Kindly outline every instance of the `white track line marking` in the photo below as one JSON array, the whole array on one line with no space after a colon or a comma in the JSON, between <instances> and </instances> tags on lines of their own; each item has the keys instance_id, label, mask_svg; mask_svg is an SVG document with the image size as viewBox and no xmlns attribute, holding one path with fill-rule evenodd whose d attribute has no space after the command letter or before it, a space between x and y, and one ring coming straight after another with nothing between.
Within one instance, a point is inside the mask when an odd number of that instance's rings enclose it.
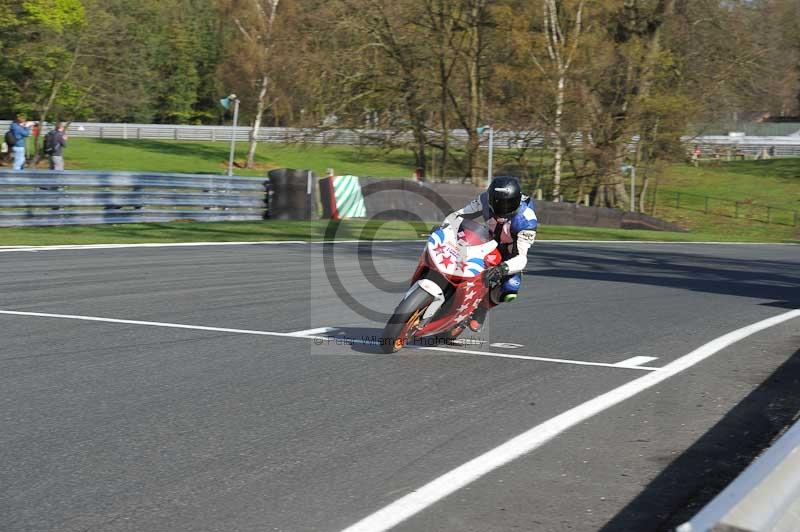
<instances>
[{"instance_id":1,"label":"white track line marking","mask_svg":"<svg viewBox=\"0 0 800 532\"><path fill-rule=\"evenodd\" d=\"M435 503L498 468L536 449L558 435L582 422L699 363L725 348L757 332L800 316L800 308L744 327L724 335L675 360L659 370L634 380L569 410L536 426L503 444L450 471L347 528L344 532L384 532L429 507Z\"/></svg>"},{"instance_id":2,"label":"white track line marking","mask_svg":"<svg viewBox=\"0 0 800 532\"><path fill-rule=\"evenodd\" d=\"M189 247L238 246L263 245L300 245L321 244L386 243L411 242L425 242L420 239L400 239L396 240L346 240L324 241L255 241L209 242L150 243L122 244L53 245L49 246L0 246L0 253L75 250L120 249L133 248L156 248ZM762 242L687 242L620 240L538 240L539 244L555 243L580 244L634 244L657 245L671 244L714 245L759 245L796 246L800 244L786 242L782 243Z\"/></svg>"},{"instance_id":3,"label":"white track line marking","mask_svg":"<svg viewBox=\"0 0 800 532\"><path fill-rule=\"evenodd\" d=\"M640 356L636 356L614 364L618 367L623 367L632 368L639 367L643 365L658 359L658 357Z\"/></svg>"},{"instance_id":4,"label":"white track line marking","mask_svg":"<svg viewBox=\"0 0 800 532\"><path fill-rule=\"evenodd\" d=\"M299 336L293 333L284 333L265 331L238 329L202 326L147 321L131 320L98 317L79 315L75 315L43 313L0 310L0 314L21 316L51 318L80 320L85 321L99 322L157 327L209 331L230 333L294 338ZM318 339L325 339L325 337L303 336L303 338Z\"/></svg>"},{"instance_id":5,"label":"white track line marking","mask_svg":"<svg viewBox=\"0 0 800 532\"><path fill-rule=\"evenodd\" d=\"M464 354L479 355L489 357L516 359L523 359L544 362L589 366L604 367L652 371L659 370L660 368L644 366L638 366L624 367L617 364L594 362L555 358L531 356L470 350L466 349L434 346L430 347L421 347L417 349Z\"/></svg>"},{"instance_id":6,"label":"white track line marking","mask_svg":"<svg viewBox=\"0 0 800 532\"><path fill-rule=\"evenodd\" d=\"M345 244L364 243L368 242L376 244L404 242L424 242L424 240L412 240L344 240L322 241L303 241L299 240L275 241L199 242L171 243L147 243L125 244L98 244L76 245L28 246L10 246L6 247L0 246L0 253L17 252L27 252L77 250L93 250L139 248L201 247L234 246L275 245Z\"/></svg>"},{"instance_id":7,"label":"white track line marking","mask_svg":"<svg viewBox=\"0 0 800 532\"><path fill-rule=\"evenodd\" d=\"M522 344L511 343L501 342L498 342L489 344L491 348L492 347L508 349L516 349L524 347L524 345Z\"/></svg>"},{"instance_id":8,"label":"white track line marking","mask_svg":"<svg viewBox=\"0 0 800 532\"><path fill-rule=\"evenodd\" d=\"M50 251L73 250L90 250L113 249L140 248L158 248L187 247L206 246L210 247L221 246L232 246L272 244L308 244L304 241L254 241L252 242L212 242L190 243L150 243L128 244L99 244L77 245L30 246L18 246L6 248L0 248L0 252L27 252Z\"/></svg>"},{"instance_id":9,"label":"white track line marking","mask_svg":"<svg viewBox=\"0 0 800 532\"><path fill-rule=\"evenodd\" d=\"M304 337L317 335L321 335L333 332L339 330L334 327L321 327L319 328L309 329L305 330L297 331L290 333L289 332L289 336L300 337Z\"/></svg>"},{"instance_id":10,"label":"white track line marking","mask_svg":"<svg viewBox=\"0 0 800 532\"><path fill-rule=\"evenodd\" d=\"M316 333L325 330L329 332L338 329L333 327L326 327L286 333L266 331L214 327L160 322L97 317L91 316L2 310L1 310L0 315L78 320L83 321L182 329L277 337L309 339L314 340L317 345L377 345L374 341L365 340L336 336L325 336ZM436 351L459 354L465 354L501 358L518 359L574 365L607 367L618 369L631 369L652 371L659 369L642 366L631 368L621 368L615 364L588 362L576 360L516 355L469 350L459 348L437 347L421 347L410 345L407 349Z\"/></svg>"}]
</instances>

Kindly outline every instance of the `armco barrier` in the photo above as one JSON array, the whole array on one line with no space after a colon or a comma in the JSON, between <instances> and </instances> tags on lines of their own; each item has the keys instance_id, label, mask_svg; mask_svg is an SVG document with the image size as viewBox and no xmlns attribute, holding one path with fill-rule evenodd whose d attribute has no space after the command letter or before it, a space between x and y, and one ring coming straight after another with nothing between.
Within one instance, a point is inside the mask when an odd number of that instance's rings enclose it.
<instances>
[{"instance_id":1,"label":"armco barrier","mask_svg":"<svg viewBox=\"0 0 800 532\"><path fill-rule=\"evenodd\" d=\"M467 185L431 183L422 183L411 180L385 180L373 178L360 178L367 209L367 216L371 218L437 221L442 219L451 212L462 207L486 189ZM572 203L558 203L546 201L535 201L538 220L544 225L561 225L670 231L684 231L679 226L641 213L626 212L616 209L588 207Z\"/></svg>"},{"instance_id":2,"label":"armco barrier","mask_svg":"<svg viewBox=\"0 0 800 532\"><path fill-rule=\"evenodd\" d=\"M441 220L451 212L462 207L480 193L481 189L467 185L458 185L431 183L421 183L417 181L405 179L392 179L360 178L367 213L367 217L386 220L397 219L410 221L419 220L428 222Z\"/></svg>"},{"instance_id":3,"label":"armco barrier","mask_svg":"<svg viewBox=\"0 0 800 532\"><path fill-rule=\"evenodd\" d=\"M203 175L66 171L62 172L44 171L0 171L0 226L55 225L148 222L164 222L176 220L215 221L259 220L267 216L269 180L261 178L237 178Z\"/></svg>"},{"instance_id":4,"label":"armco barrier","mask_svg":"<svg viewBox=\"0 0 800 532\"><path fill-rule=\"evenodd\" d=\"M800 422L798 422L778 440L710 503L691 520L677 528L677 532L793 532L800 530Z\"/></svg>"},{"instance_id":5,"label":"armco barrier","mask_svg":"<svg viewBox=\"0 0 800 532\"><path fill-rule=\"evenodd\" d=\"M544 201L536 201L537 216L541 223L547 225L566 225L611 228L656 230L683 232L682 228L676 225L654 217L641 213L624 211L617 209L594 207L589 207L573 203L560 203Z\"/></svg>"}]
</instances>

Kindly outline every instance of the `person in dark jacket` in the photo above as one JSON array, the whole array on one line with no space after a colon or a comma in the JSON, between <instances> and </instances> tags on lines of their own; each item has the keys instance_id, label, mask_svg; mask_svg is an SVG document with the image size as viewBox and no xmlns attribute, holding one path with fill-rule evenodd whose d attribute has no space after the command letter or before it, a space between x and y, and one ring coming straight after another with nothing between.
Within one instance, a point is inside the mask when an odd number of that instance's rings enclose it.
<instances>
[{"instance_id":1,"label":"person in dark jacket","mask_svg":"<svg viewBox=\"0 0 800 532\"><path fill-rule=\"evenodd\" d=\"M64 166L63 150L66 146L66 142L68 138L65 132L65 127L63 123L59 122L54 130L48 134L45 140L45 149L49 159L49 167L51 170L64 171Z\"/></svg>"}]
</instances>

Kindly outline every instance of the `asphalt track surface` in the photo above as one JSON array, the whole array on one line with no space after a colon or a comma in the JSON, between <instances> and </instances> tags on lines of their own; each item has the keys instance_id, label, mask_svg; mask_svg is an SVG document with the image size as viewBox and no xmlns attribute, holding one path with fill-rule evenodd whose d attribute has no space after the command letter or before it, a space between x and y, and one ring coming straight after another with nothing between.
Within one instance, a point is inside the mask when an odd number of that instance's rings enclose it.
<instances>
[{"instance_id":1,"label":"asphalt track surface","mask_svg":"<svg viewBox=\"0 0 800 532\"><path fill-rule=\"evenodd\" d=\"M366 244L342 243L328 248L334 261L324 264L321 244L165 247L36 251L0 250L0 311L38 314L0 314L0 531L338 531L350 526L453 469L572 408L662 368L716 338L756 322L800 308L800 246L537 242L532 250L520 300L492 311L485 333L466 346L383 355L365 343L383 327L377 314L390 312L401 296L397 291L415 268L420 242ZM762 330L581 423L414 514L394 528L403 531L614 531L665 530L689 517L800 411L800 319L794 318ZM348 294L371 310L358 314L327 275L334 269ZM86 317L126 321L87 321Z\"/></svg>"}]
</instances>

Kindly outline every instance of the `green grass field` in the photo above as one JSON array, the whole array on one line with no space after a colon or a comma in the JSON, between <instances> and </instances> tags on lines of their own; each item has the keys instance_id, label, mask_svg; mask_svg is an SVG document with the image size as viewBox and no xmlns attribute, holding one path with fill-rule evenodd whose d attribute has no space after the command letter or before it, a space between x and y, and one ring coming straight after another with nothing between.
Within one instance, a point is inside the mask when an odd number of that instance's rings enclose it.
<instances>
[{"instance_id":1,"label":"green grass field","mask_svg":"<svg viewBox=\"0 0 800 532\"><path fill-rule=\"evenodd\" d=\"M702 166L698 168L687 165L676 164L667 168L660 185L665 188L738 201L760 203L800 210L800 158L782 158L762 161L736 161L723 163L719 166Z\"/></svg>"},{"instance_id":2,"label":"green grass field","mask_svg":"<svg viewBox=\"0 0 800 532\"><path fill-rule=\"evenodd\" d=\"M67 169L224 174L228 168L229 142L197 142L142 140L107 140L78 138L70 140L65 155ZM269 170L276 168L297 168L310 169L323 176L328 168L333 168L338 175L352 174L365 176L398 177L410 177L413 173L413 159L409 153L399 151L387 153L377 149L346 146L329 146L262 144L258 147L256 160L257 169L234 168L235 175L262 176ZM240 164L245 158L247 147L246 142L238 142L235 161Z\"/></svg>"},{"instance_id":3,"label":"green grass field","mask_svg":"<svg viewBox=\"0 0 800 532\"><path fill-rule=\"evenodd\" d=\"M684 164L668 166L660 179L655 215L688 228L688 233L615 230L553 226L541 228L539 238L617 240L634 239L676 241L711 241L798 242L800 227L763 223L765 210L752 206L756 204L774 205L788 211L772 211L771 217L792 225L792 210L800 210L800 157L765 161L739 161L697 168ZM319 239L323 235L325 223L312 222L214 223L129 224L77 227L0 228L0 245L80 244L85 243ZM133 140L72 139L65 153L68 169L114 170L222 174L226 169L229 145L225 142L190 142ZM257 168L252 170L235 169L237 175L261 176L270 169L282 167L309 168L322 176L328 168L334 168L337 174L386 177L408 177L412 174L413 158L409 152L400 150L388 153L377 149L345 146L322 146L261 144L258 149ZM419 236L417 231L400 222L382 226L375 238L410 238ZM364 222L346 222L338 238L360 238ZM733 213L732 202L740 202L740 219L720 215ZM671 190L697 196L683 196L680 209L676 208L675 195ZM705 213L704 195L725 199L709 203L709 215ZM246 143L238 143L237 161L244 160Z\"/></svg>"},{"instance_id":4,"label":"green grass field","mask_svg":"<svg viewBox=\"0 0 800 532\"><path fill-rule=\"evenodd\" d=\"M433 222L412 224L398 221L387 222L350 220L339 222L315 221L216 222L212 223L181 222L149 224L133 224L4 228L0 229L0 246L107 244L116 243L124 244L143 243L255 241L319 241L328 239L347 240L354 239L373 240L420 239L426 237ZM638 240L672 242L693 241L736 241L749 240L739 235L721 235L699 231L689 233L560 226L540 226L538 240ZM762 241L780 242L779 237Z\"/></svg>"},{"instance_id":5,"label":"green grass field","mask_svg":"<svg viewBox=\"0 0 800 532\"><path fill-rule=\"evenodd\" d=\"M719 239L735 239L763 241L797 241L800 226L795 226L794 210L800 212L800 158L786 158L763 161L738 161L723 163L719 166L702 166L697 168L683 164L676 164L668 167L660 179L655 211L657 217L673 221L693 232L718 235ZM675 192L682 192L679 209ZM766 224L768 218L781 223ZM707 203L703 196L709 196ZM768 211L767 206L775 207Z\"/></svg>"}]
</instances>

